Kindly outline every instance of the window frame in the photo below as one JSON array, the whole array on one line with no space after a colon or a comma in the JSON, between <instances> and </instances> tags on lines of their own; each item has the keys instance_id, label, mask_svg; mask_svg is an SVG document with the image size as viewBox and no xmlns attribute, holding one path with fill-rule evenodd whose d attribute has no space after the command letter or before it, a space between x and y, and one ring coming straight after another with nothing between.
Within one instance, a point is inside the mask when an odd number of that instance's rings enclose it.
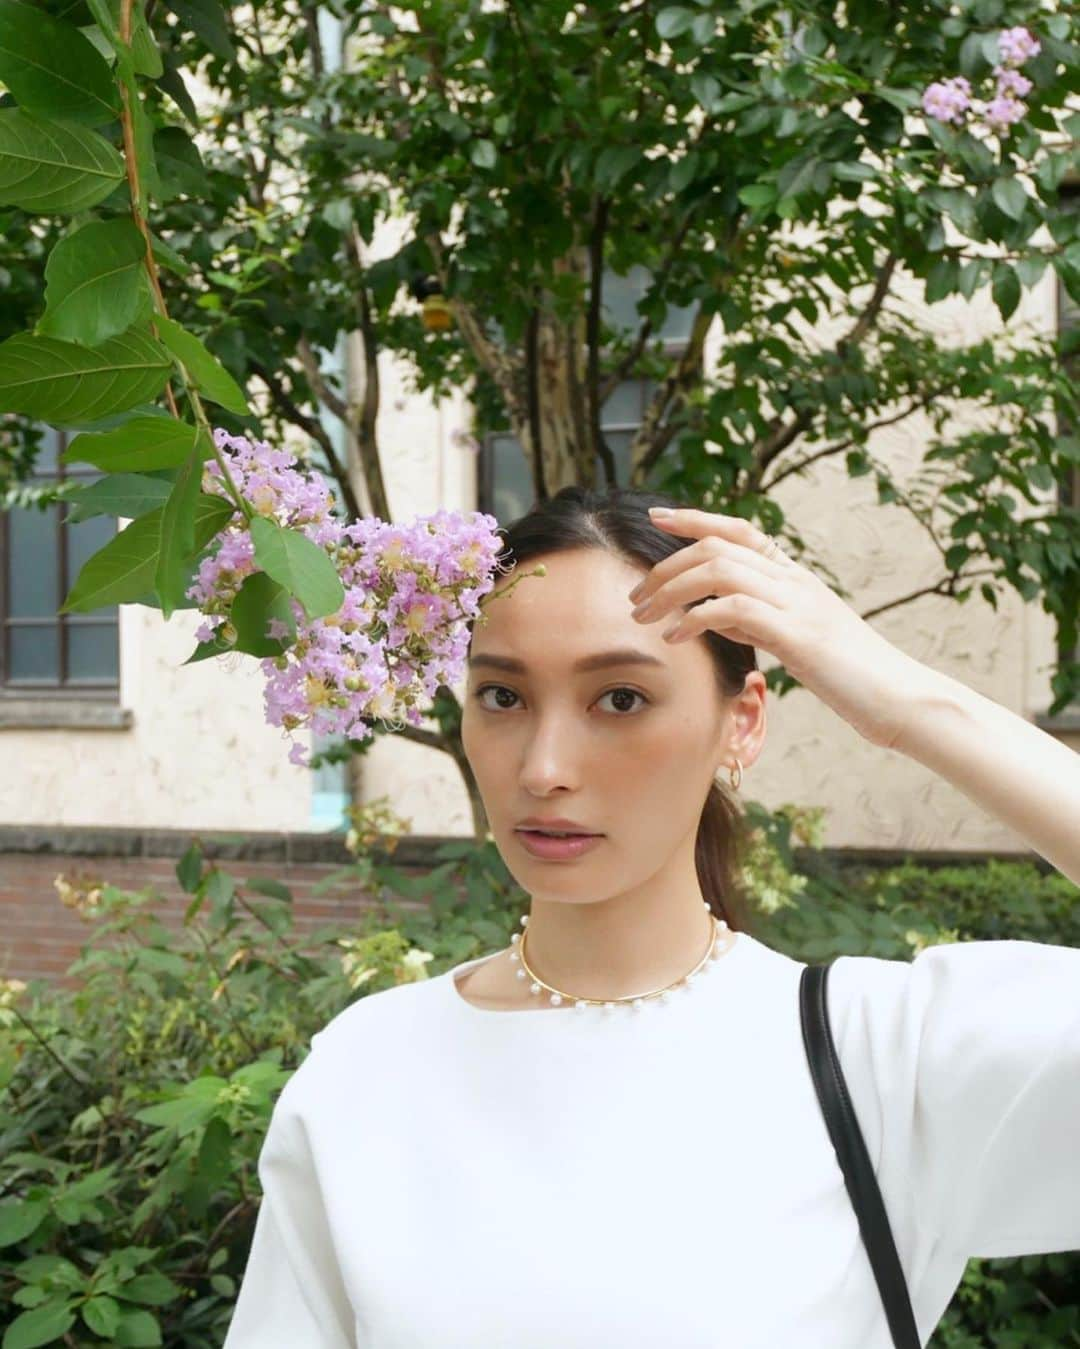
<instances>
[{"instance_id":1,"label":"window frame","mask_svg":"<svg viewBox=\"0 0 1080 1349\"><path fill-rule=\"evenodd\" d=\"M7 519L14 507L0 511L0 701L67 701L119 705L123 673L119 606L115 616L104 618L93 612L14 617L10 611L11 577L10 532ZM71 683L69 632L78 627L110 627L113 631L116 644L116 680ZM11 634L14 629L51 627L57 630L57 680L11 680ZM55 467L47 471L36 469L28 481L99 480L103 475L91 465L67 465L61 457L69 441L69 434L62 429L46 428L57 437ZM59 592L65 592L69 552L68 515L71 503L61 502L56 505L57 517L53 523ZM62 599L62 593L57 595L57 609Z\"/></svg>"}]
</instances>

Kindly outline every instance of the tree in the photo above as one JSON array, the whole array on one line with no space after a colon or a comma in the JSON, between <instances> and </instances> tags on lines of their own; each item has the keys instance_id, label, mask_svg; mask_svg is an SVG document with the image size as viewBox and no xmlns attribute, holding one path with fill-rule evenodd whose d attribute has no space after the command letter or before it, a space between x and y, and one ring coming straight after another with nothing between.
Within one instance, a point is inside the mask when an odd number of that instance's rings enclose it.
<instances>
[{"instance_id":1,"label":"tree","mask_svg":"<svg viewBox=\"0 0 1080 1349\"><path fill-rule=\"evenodd\" d=\"M122 0L49 0L45 11L0 0L0 20L20 41L1 42L0 77L11 93L0 113L0 203L7 206L0 264L13 279L0 352L0 398L24 467L36 417L72 427L142 417L159 394L178 413L172 381L190 389L189 413L207 453L202 398L218 403L217 422L234 430L260 425L241 390L258 392L272 427L297 426L315 442L347 512L388 515L378 438L380 352L406 360L418 390L469 389L480 433L509 427L527 455L537 498L570 482L613 483L617 469L600 410L623 378L648 377L655 391L631 446L629 480L757 520L821 571L772 493L781 480L835 457L851 477L873 476L880 504L911 514L940 558L940 576L867 612L867 618L933 594L992 603L1009 586L1053 615L1064 657L1053 679L1055 711L1079 695L1080 533L1075 509L1048 498L1080 462L1076 389L1066 366L1078 338L1029 335L1009 326L1023 292L1052 268L1071 298L1080 299L1080 218L1063 188L1077 169L1077 15L1072 7L980 0L836 6L753 0L699 5L421 2L392 7L340 0L328 6L350 40L346 69L326 54L318 8L284 0L241 6ZM1001 61L1000 29L1028 23L1042 48L1023 68L1034 85L1022 121L995 133L926 116L919 97L932 81L959 73L980 84ZM1006 327L971 343L945 342L909 323L895 291L902 275L922 282L928 303L989 291ZM177 607L180 579L206 541L194 532L192 477L149 457L143 470L173 479L170 533L144 527L160 574L174 580L162 607ZM122 403L77 402L55 421L66 355L104 369L79 380L84 391L111 385L118 341L144 352L146 381ZM933 428L918 474L904 481L872 451L871 432L920 414ZM105 283L93 229L125 253L132 284L93 328L87 281ZM333 350L341 332L361 335L365 373L357 400L322 373L318 352ZM457 735L459 707L445 686L431 708L440 731L408 726L396 734L452 752L472 787ZM604 287L636 267L652 278L631 332L610 320ZM193 141L176 116L198 121L180 72L199 75L216 107ZM657 337L672 307L690 308L689 340L675 357ZM341 419L349 454L340 461L317 413ZM59 138L71 152L59 185L43 159ZM375 257L376 232L389 222L401 233L394 253ZM426 325L415 300L449 312L449 326ZM50 72L61 61L75 80L75 106ZM769 682L783 694L794 682L779 668Z\"/></svg>"}]
</instances>

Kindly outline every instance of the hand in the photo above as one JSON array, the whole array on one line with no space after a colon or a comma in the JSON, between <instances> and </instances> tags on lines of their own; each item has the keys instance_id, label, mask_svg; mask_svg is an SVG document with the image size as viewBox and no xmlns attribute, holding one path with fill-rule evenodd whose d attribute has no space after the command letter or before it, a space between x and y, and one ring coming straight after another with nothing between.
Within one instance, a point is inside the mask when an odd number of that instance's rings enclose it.
<instances>
[{"instance_id":1,"label":"hand","mask_svg":"<svg viewBox=\"0 0 1080 1349\"><path fill-rule=\"evenodd\" d=\"M873 744L893 749L914 706L916 691L931 671L887 641L861 618L820 578L775 547L768 558L769 537L746 519L684 507L665 517L649 516L655 526L698 541L655 564L632 595L637 602L653 601L639 621L652 622L679 606L685 610L673 627L680 641L711 629L735 642L763 648L778 658L787 670Z\"/></svg>"}]
</instances>

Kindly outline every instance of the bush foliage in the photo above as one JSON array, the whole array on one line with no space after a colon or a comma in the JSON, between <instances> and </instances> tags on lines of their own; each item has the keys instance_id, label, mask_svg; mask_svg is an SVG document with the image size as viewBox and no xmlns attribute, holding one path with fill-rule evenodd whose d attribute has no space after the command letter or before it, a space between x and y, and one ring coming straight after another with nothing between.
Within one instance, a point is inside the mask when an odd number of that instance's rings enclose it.
<instances>
[{"instance_id":1,"label":"bush foliage","mask_svg":"<svg viewBox=\"0 0 1080 1349\"><path fill-rule=\"evenodd\" d=\"M355 999L506 946L527 903L491 841L444 844L431 871L415 876L394 863L392 846L376 856L364 848L346 872L373 897L359 923L299 934L288 888L270 879L239 880L192 846L176 868L189 901L183 915L172 915L155 889L128 892L92 878L60 880L60 897L89 923L88 940L71 970L76 987L0 985L0 1304L17 1309L1 1349L26 1349L45 1344L216 1348L224 1337L249 1247L259 1196L256 1162L276 1094L304 1057L312 1034ZM840 868L816 847L821 815L786 807L773 814L749 804L752 838L746 869L757 937L804 960L862 953L902 959L933 942L1014 936L1080 946L1080 906L1075 885L1028 863L1001 862L929 868L910 862L886 870ZM1080 1258L1071 1254L973 1262L933 1341L934 1349L971 1349L985 1345L1048 1349L1080 1341Z\"/></svg>"}]
</instances>

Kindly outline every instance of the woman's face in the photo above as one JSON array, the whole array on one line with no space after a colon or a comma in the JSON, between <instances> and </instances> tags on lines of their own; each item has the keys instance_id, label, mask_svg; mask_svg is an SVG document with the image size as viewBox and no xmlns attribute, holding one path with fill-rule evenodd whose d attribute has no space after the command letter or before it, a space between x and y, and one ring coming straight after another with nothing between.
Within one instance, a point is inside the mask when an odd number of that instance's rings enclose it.
<instances>
[{"instance_id":1,"label":"woman's face","mask_svg":"<svg viewBox=\"0 0 1080 1349\"><path fill-rule=\"evenodd\" d=\"M583 549L545 556L546 576L524 576L508 596L485 601L486 622L474 626L462 723L463 746L483 800L494 840L514 879L533 897L586 902L610 898L646 883L681 851L691 859L699 818L712 778L738 755L745 768L758 754L764 733L764 678L753 671L741 696L722 700L703 637L671 645L660 636L677 615L646 624L633 619L628 594L645 571L601 549ZM553 860L532 856L514 830L525 816L564 817L604 838L577 858ZM595 668L578 668L580 662L621 650L621 659ZM516 577L518 569L498 580L499 589Z\"/></svg>"}]
</instances>

